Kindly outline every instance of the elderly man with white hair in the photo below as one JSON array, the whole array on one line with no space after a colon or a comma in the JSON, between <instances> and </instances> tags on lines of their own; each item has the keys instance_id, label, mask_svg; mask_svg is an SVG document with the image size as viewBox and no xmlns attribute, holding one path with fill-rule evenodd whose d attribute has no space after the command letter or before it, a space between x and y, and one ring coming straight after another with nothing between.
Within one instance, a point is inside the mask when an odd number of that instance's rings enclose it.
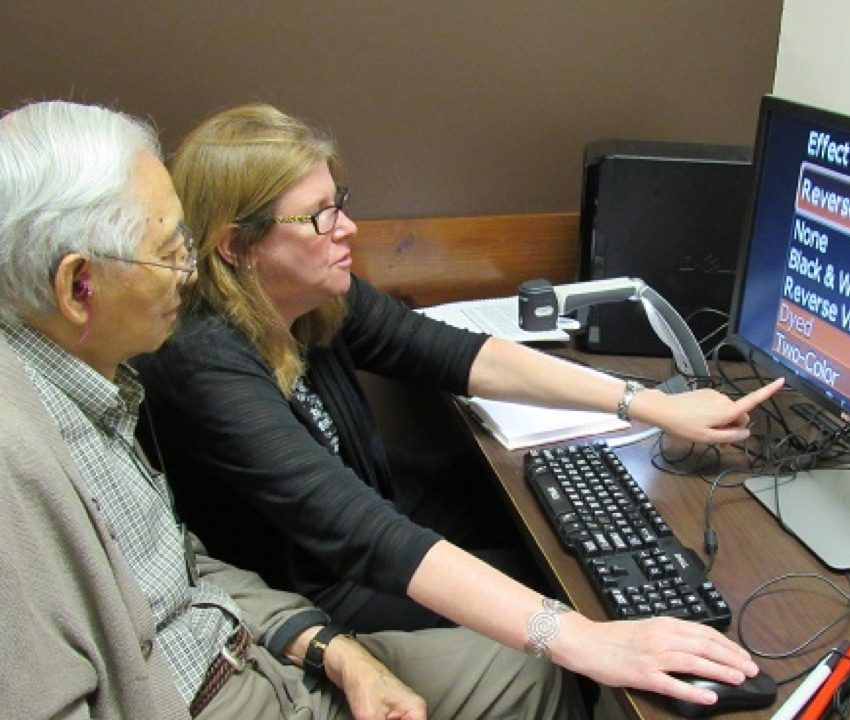
<instances>
[{"instance_id":1,"label":"elderly man with white hair","mask_svg":"<svg viewBox=\"0 0 850 720\"><path fill-rule=\"evenodd\" d=\"M158 348L173 327L181 301L180 288L195 275L194 249L154 134L146 124L111 110L59 101L28 105L0 119L0 624L4 631L4 651L0 660L0 694L3 718L337 718L417 720L431 718L584 718L572 675L460 628L351 637L300 595L269 589L257 576L212 559L176 516L167 483L134 445L134 431L143 393L126 359Z\"/></svg>"}]
</instances>

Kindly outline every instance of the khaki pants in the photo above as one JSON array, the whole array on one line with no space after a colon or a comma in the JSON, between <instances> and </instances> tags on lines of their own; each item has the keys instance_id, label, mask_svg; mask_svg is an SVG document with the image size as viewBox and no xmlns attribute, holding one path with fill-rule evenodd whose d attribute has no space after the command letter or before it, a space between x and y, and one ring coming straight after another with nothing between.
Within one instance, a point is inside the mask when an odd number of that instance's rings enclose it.
<instances>
[{"instance_id":1,"label":"khaki pants","mask_svg":"<svg viewBox=\"0 0 850 720\"><path fill-rule=\"evenodd\" d=\"M359 640L403 681L427 700L429 720L582 720L587 717L573 676L547 663L501 646L465 629L455 628L417 631L413 633L385 632L359 636ZM311 693L303 686L301 670L277 662L262 647L253 646L252 655L256 662L254 669L233 676L200 716L198 720L280 720L351 720L343 694L328 683L322 683Z\"/></svg>"}]
</instances>

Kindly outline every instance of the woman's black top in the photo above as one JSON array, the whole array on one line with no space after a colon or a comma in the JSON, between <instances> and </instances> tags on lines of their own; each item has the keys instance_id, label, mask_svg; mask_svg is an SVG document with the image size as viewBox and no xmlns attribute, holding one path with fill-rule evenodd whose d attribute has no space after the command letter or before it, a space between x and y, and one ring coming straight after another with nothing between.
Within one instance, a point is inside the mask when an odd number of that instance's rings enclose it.
<instances>
[{"instance_id":1,"label":"woman's black top","mask_svg":"<svg viewBox=\"0 0 850 720\"><path fill-rule=\"evenodd\" d=\"M414 572L439 535L410 521L404 514L404 485L389 470L385 449L355 373L355 368L432 385L456 394L467 394L470 368L486 337L459 330L427 318L353 277L345 322L329 348L312 350L307 357L309 387L318 394L338 433L339 454L332 452L327 432L317 427L308 407L297 399L287 400L277 386L270 368L246 337L219 315L207 309L183 319L177 331L157 353L136 359L155 431L157 451L148 428L140 430L140 438L152 460L161 454L182 517L215 556L259 572L269 584L312 596L344 577L385 592L403 595Z\"/></svg>"}]
</instances>

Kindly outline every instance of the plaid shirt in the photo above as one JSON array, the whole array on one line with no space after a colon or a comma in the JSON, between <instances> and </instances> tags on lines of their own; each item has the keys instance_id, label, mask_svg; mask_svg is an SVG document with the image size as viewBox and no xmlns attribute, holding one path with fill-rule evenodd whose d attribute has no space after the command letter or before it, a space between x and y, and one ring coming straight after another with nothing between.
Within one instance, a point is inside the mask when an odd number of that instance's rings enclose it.
<instances>
[{"instance_id":1,"label":"plaid shirt","mask_svg":"<svg viewBox=\"0 0 850 720\"><path fill-rule=\"evenodd\" d=\"M200 579L194 587L190 582L183 531L178 522L164 475L154 472L134 449L134 433L143 392L131 367L120 365L114 383L30 327L0 325L12 349L21 360L48 411L55 420L88 489L129 564L150 605L157 630L157 639L174 670L176 686L188 705L200 687L206 671L240 621L240 610L234 601L215 585Z\"/></svg>"}]
</instances>

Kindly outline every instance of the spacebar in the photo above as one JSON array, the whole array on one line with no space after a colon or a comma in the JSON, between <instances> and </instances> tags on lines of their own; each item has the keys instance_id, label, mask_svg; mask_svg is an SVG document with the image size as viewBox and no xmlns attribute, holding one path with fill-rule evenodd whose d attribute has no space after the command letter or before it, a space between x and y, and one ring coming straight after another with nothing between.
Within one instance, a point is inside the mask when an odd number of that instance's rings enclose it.
<instances>
[{"instance_id":1,"label":"spacebar","mask_svg":"<svg viewBox=\"0 0 850 720\"><path fill-rule=\"evenodd\" d=\"M673 608L658 612L659 616L660 616L684 619L691 619L692 615L687 608Z\"/></svg>"}]
</instances>

